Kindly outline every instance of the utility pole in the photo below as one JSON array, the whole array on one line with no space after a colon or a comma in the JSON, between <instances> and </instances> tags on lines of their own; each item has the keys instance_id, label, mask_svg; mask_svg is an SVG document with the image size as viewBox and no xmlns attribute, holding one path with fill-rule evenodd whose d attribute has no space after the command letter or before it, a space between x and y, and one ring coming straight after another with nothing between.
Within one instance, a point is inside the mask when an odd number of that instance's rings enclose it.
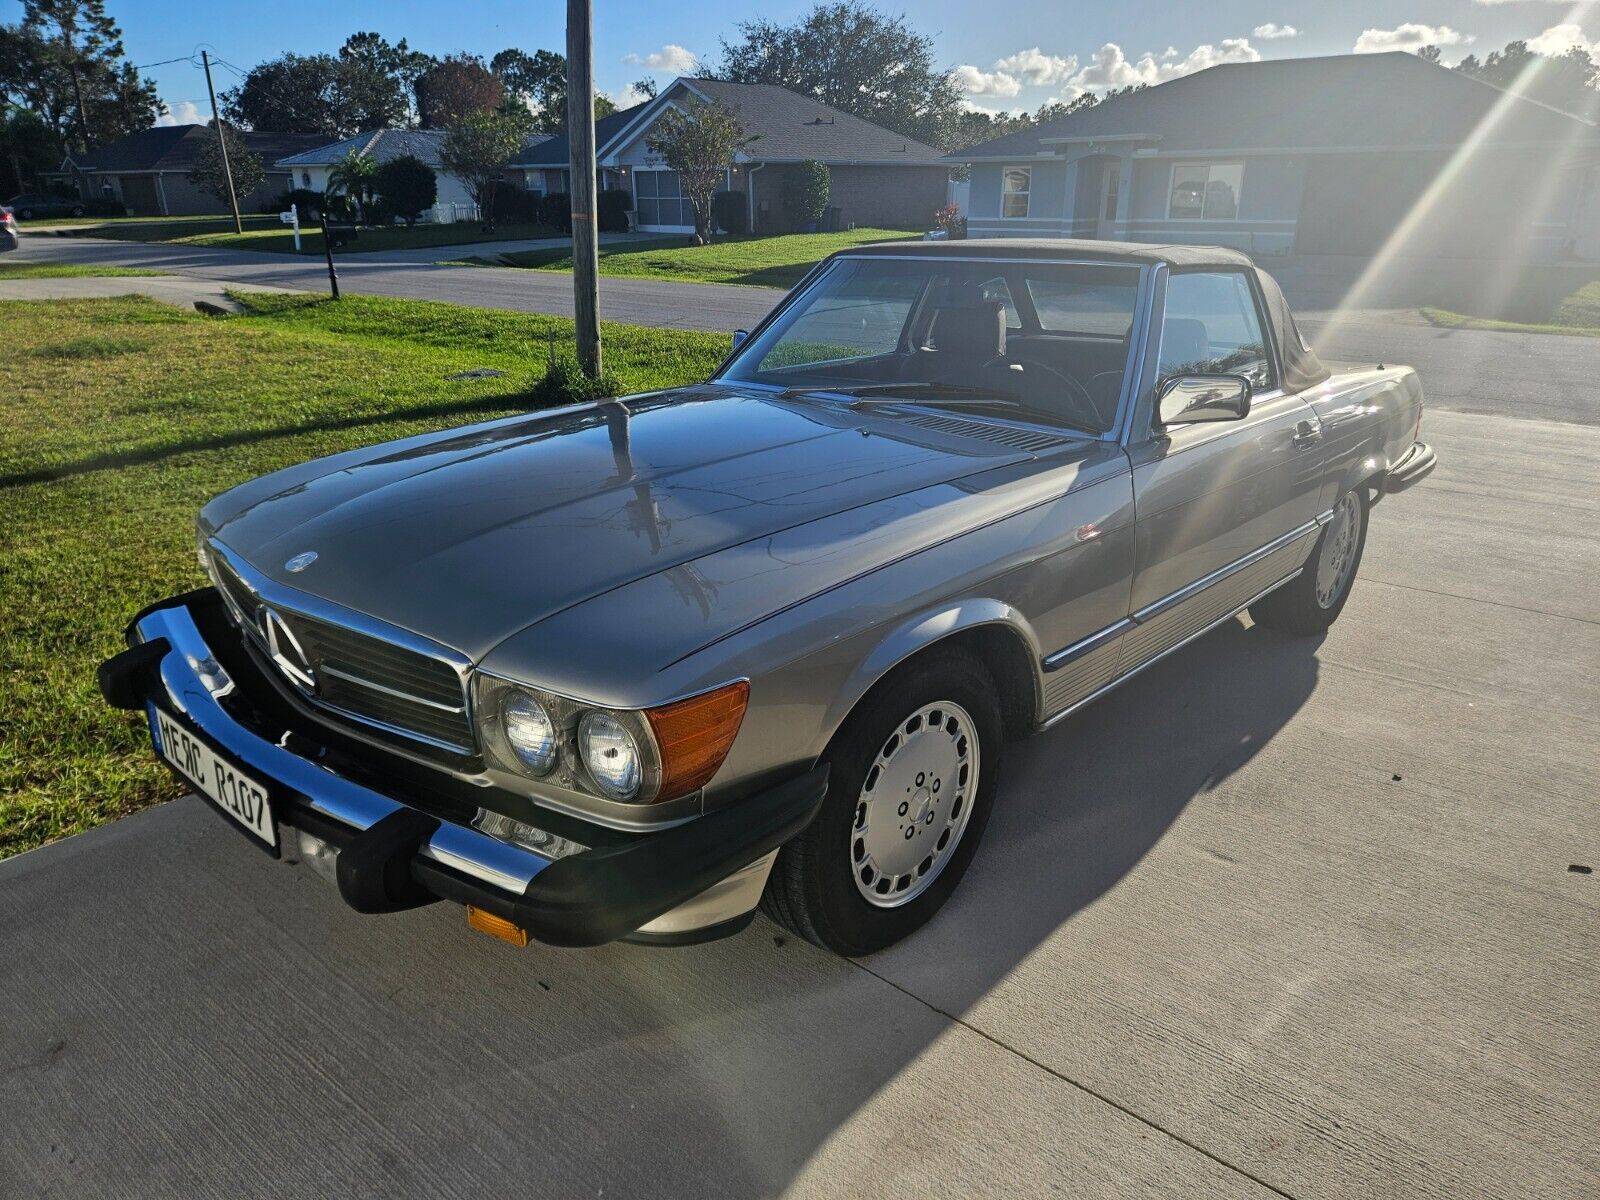
<instances>
[{"instance_id":1,"label":"utility pole","mask_svg":"<svg viewBox=\"0 0 1600 1200\"><path fill-rule=\"evenodd\" d=\"M227 183L228 195L236 232L242 235L242 223L229 161L225 135L218 111L208 52L202 49L202 59L207 85L214 125L218 141L223 168Z\"/></svg>"},{"instance_id":2,"label":"utility pole","mask_svg":"<svg viewBox=\"0 0 1600 1200\"><path fill-rule=\"evenodd\" d=\"M580 367L591 379L600 377L602 360L599 324L596 191L597 180L592 73L592 0L567 0L567 118L569 145L571 225L577 352Z\"/></svg>"}]
</instances>

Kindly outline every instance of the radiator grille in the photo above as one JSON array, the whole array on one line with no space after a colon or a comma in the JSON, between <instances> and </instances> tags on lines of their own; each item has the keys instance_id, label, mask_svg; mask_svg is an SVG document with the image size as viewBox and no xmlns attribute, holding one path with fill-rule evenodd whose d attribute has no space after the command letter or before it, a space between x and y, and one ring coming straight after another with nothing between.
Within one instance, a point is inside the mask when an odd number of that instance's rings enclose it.
<instances>
[{"instance_id":1,"label":"radiator grille","mask_svg":"<svg viewBox=\"0 0 1600 1200\"><path fill-rule=\"evenodd\" d=\"M337 716L457 753L474 753L475 741L466 702L463 677L450 662L361 631L277 605L267 606L219 555L212 556L216 581L252 647L307 700ZM312 679L309 686L284 667L284 658Z\"/></svg>"}]
</instances>

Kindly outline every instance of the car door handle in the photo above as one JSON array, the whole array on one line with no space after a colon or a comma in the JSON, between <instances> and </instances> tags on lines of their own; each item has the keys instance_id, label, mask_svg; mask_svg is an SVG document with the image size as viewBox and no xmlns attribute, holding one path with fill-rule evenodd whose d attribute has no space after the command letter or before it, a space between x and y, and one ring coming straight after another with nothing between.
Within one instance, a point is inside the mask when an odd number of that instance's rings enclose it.
<instances>
[{"instance_id":1,"label":"car door handle","mask_svg":"<svg viewBox=\"0 0 1600 1200\"><path fill-rule=\"evenodd\" d=\"M1322 434L1321 426L1308 420L1302 420L1297 423L1292 439L1293 445L1298 449L1306 449L1320 441Z\"/></svg>"}]
</instances>

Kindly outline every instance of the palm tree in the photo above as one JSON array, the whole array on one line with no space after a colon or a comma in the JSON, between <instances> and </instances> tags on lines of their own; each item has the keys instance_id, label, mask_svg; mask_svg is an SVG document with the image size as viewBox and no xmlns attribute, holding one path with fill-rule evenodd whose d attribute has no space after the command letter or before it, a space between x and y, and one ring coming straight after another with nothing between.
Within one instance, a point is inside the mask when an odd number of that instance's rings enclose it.
<instances>
[{"instance_id":1,"label":"palm tree","mask_svg":"<svg viewBox=\"0 0 1600 1200\"><path fill-rule=\"evenodd\" d=\"M364 203L372 198L378 165L373 158L356 149L351 149L329 170L328 187L329 192L340 192L351 198L356 204L359 218L364 221Z\"/></svg>"}]
</instances>

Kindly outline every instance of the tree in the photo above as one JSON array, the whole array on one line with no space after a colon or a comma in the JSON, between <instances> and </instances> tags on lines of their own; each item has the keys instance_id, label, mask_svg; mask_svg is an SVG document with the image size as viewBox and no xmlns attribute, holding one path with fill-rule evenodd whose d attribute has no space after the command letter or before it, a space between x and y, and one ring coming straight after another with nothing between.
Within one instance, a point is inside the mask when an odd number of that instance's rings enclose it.
<instances>
[{"instance_id":1,"label":"tree","mask_svg":"<svg viewBox=\"0 0 1600 1200\"><path fill-rule=\"evenodd\" d=\"M61 160L61 148L54 132L37 114L20 109L0 115L0 197L37 189L28 181L35 180L43 172L56 170Z\"/></svg>"},{"instance_id":2,"label":"tree","mask_svg":"<svg viewBox=\"0 0 1600 1200\"><path fill-rule=\"evenodd\" d=\"M421 213L433 206L437 198L437 179L434 170L421 160L411 155L401 155L379 166L373 181L376 191L391 209L409 225L413 225Z\"/></svg>"},{"instance_id":3,"label":"tree","mask_svg":"<svg viewBox=\"0 0 1600 1200\"><path fill-rule=\"evenodd\" d=\"M653 77L647 76L635 82L630 86L630 90L634 95L643 97L647 100L656 98L658 91L658 85Z\"/></svg>"},{"instance_id":4,"label":"tree","mask_svg":"<svg viewBox=\"0 0 1600 1200\"><path fill-rule=\"evenodd\" d=\"M1469 54L1454 69L1474 78L1590 121L1600 120L1600 67L1583 48L1575 47L1558 56L1542 55L1530 49L1525 41L1513 41L1502 50L1492 52L1481 61Z\"/></svg>"},{"instance_id":5,"label":"tree","mask_svg":"<svg viewBox=\"0 0 1600 1200\"><path fill-rule=\"evenodd\" d=\"M231 172L234 194L242 205L245 197L266 182L266 172L261 157L247 149L243 140L231 126L224 124L222 130L227 149L229 170L224 172L222 155L215 135L205 138L188 177L191 183L225 203L229 201L228 177Z\"/></svg>"},{"instance_id":6,"label":"tree","mask_svg":"<svg viewBox=\"0 0 1600 1200\"><path fill-rule=\"evenodd\" d=\"M352 148L329 170L327 192L344 194L354 201L359 215L364 215L366 205L371 199L374 192L378 168L376 161L370 156Z\"/></svg>"},{"instance_id":7,"label":"tree","mask_svg":"<svg viewBox=\"0 0 1600 1200\"><path fill-rule=\"evenodd\" d=\"M934 67L932 38L912 30L903 16L892 16L857 0L841 0L820 5L791 26L760 18L738 24L739 38L733 42L722 40L722 59L714 74L738 82L776 84L934 146L951 146L951 132L961 111L960 94L949 74Z\"/></svg>"},{"instance_id":8,"label":"tree","mask_svg":"<svg viewBox=\"0 0 1600 1200\"><path fill-rule=\"evenodd\" d=\"M309 56L287 53L254 66L238 87L222 94L223 115L231 122L252 129L297 133L318 133L333 139L347 137L358 131L341 108L339 84L339 61L327 53Z\"/></svg>"},{"instance_id":9,"label":"tree","mask_svg":"<svg viewBox=\"0 0 1600 1200\"><path fill-rule=\"evenodd\" d=\"M102 0L24 0L21 19L16 25L0 25L0 97L37 115L49 129L58 155L69 146L96 145L148 127L166 111L151 80L143 77L127 62L119 28L107 14Z\"/></svg>"},{"instance_id":10,"label":"tree","mask_svg":"<svg viewBox=\"0 0 1600 1200\"><path fill-rule=\"evenodd\" d=\"M338 53L336 88L342 118L357 129L364 130L406 126L413 123L412 103L416 82L434 62L431 56L410 50L404 38L392 46L376 32L358 32L348 37Z\"/></svg>"},{"instance_id":11,"label":"tree","mask_svg":"<svg viewBox=\"0 0 1600 1200\"><path fill-rule=\"evenodd\" d=\"M746 135L734 112L719 101L709 103L688 97L683 108L670 108L656 121L646 139L647 148L662 159L667 167L677 173L684 194L690 201L695 220L695 244L702 244L709 240L712 215L712 199L737 155L757 139Z\"/></svg>"},{"instance_id":12,"label":"tree","mask_svg":"<svg viewBox=\"0 0 1600 1200\"><path fill-rule=\"evenodd\" d=\"M463 53L446 56L420 77L417 87L420 120L423 128L448 130L470 115L491 112L500 107L504 96L504 87L499 77L487 68L479 56Z\"/></svg>"},{"instance_id":13,"label":"tree","mask_svg":"<svg viewBox=\"0 0 1600 1200\"><path fill-rule=\"evenodd\" d=\"M497 111L478 111L469 113L447 129L440 151L441 163L445 171L460 178L480 210L486 226L492 230L495 192L505 166L521 147L527 128L526 121L515 114Z\"/></svg>"},{"instance_id":14,"label":"tree","mask_svg":"<svg viewBox=\"0 0 1600 1200\"><path fill-rule=\"evenodd\" d=\"M831 173L825 164L813 160L794 165L785 173L782 188L782 201L796 226L804 226L820 219L826 208L831 186Z\"/></svg>"},{"instance_id":15,"label":"tree","mask_svg":"<svg viewBox=\"0 0 1600 1200\"><path fill-rule=\"evenodd\" d=\"M499 77L505 90L504 106L519 105L533 115L529 132L555 134L565 133L567 110L566 83L567 63L564 55L541 49L531 55L514 48L501 51L490 62L490 70ZM616 105L606 96L597 94L594 100L594 114L597 120L618 110Z\"/></svg>"}]
</instances>

